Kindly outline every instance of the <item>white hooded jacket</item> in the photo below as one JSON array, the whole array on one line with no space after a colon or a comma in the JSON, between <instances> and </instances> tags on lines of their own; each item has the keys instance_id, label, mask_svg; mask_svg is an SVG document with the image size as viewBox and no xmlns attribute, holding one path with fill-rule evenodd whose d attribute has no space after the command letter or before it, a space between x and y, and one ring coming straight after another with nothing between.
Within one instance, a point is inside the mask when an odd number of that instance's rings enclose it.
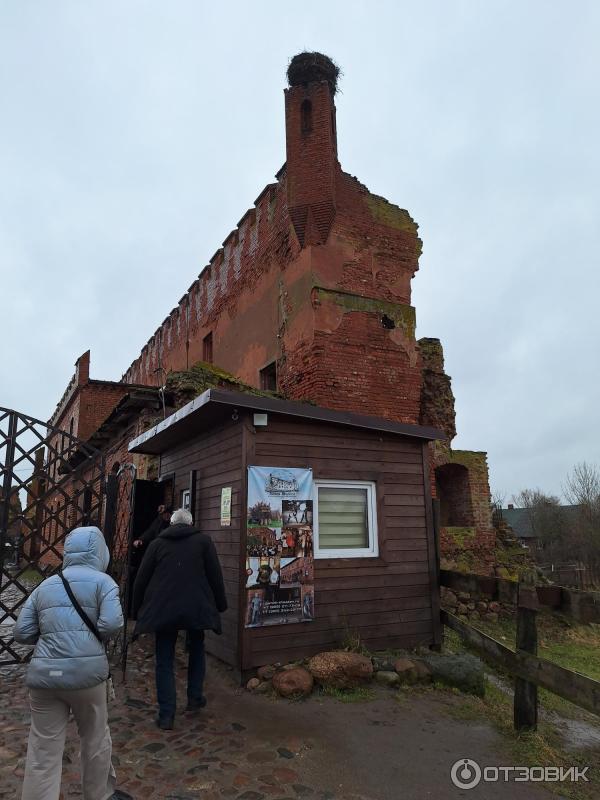
<instances>
[{"instance_id":1,"label":"white hooded jacket","mask_svg":"<svg viewBox=\"0 0 600 800\"><path fill-rule=\"evenodd\" d=\"M26 684L31 688L83 689L92 687L106 680L109 673L108 661L103 647L81 618L73 606L58 575L53 575L42 582L32 593L26 602L15 625L13 633L16 642L36 645L27 673ZM105 640L118 633L124 625L117 584L105 572L109 562L109 553L101 531L95 526L74 529L65 539L63 563L63 573L79 603Z\"/></svg>"}]
</instances>

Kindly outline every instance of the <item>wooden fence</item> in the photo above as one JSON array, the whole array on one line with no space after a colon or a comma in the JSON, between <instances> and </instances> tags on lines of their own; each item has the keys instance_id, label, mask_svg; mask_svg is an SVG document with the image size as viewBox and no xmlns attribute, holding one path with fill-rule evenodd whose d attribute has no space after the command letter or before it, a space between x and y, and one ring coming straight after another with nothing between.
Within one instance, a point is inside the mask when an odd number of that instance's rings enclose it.
<instances>
[{"instance_id":1,"label":"wooden fence","mask_svg":"<svg viewBox=\"0 0 600 800\"><path fill-rule=\"evenodd\" d=\"M516 730L534 730L537 726L537 687L540 686L593 713L600 716L600 682L537 656L537 611L541 604L561 610L587 622L600 622L600 599L592 593L581 592L560 587L532 586L507 580L440 570L440 584L454 590L480 594L504 602L509 602L517 606L517 630L515 651L447 611L441 610L442 623L457 632L463 641L478 651L484 659L505 670L515 677L514 723Z\"/></svg>"}]
</instances>

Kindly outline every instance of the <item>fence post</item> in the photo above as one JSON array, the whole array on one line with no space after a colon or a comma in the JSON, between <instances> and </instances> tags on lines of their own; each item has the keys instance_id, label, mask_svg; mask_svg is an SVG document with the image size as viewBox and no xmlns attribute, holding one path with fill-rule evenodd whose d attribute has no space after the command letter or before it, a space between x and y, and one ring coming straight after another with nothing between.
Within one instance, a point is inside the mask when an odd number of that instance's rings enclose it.
<instances>
[{"instance_id":1,"label":"fence post","mask_svg":"<svg viewBox=\"0 0 600 800\"><path fill-rule=\"evenodd\" d=\"M536 620L538 605L537 593L534 586L519 584L518 591L517 614L516 649L537 656L537 629ZM515 681L514 702L514 728L518 731L532 731L537 730L538 689L536 684L517 677Z\"/></svg>"}]
</instances>

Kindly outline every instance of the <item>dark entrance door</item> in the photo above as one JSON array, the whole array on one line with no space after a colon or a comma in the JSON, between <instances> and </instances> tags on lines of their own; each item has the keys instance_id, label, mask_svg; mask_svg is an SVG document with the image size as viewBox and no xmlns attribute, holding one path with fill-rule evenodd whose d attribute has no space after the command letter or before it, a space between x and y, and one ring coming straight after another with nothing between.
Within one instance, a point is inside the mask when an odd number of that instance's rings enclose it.
<instances>
[{"instance_id":1,"label":"dark entrance door","mask_svg":"<svg viewBox=\"0 0 600 800\"><path fill-rule=\"evenodd\" d=\"M165 483L139 479L135 480L135 497L133 511L131 542L141 537L148 528L156 519L159 505L165 504ZM134 581L146 548L142 547L136 548L131 548L129 579L130 589L127 593L128 602L127 615L131 617L132 601L132 590Z\"/></svg>"}]
</instances>

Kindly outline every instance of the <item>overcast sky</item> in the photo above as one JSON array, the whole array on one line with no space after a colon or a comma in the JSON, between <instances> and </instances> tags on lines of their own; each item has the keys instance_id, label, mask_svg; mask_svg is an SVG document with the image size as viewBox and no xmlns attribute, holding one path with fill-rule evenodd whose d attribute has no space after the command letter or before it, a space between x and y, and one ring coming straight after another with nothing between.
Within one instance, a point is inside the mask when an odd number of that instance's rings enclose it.
<instances>
[{"instance_id":1,"label":"overcast sky","mask_svg":"<svg viewBox=\"0 0 600 800\"><path fill-rule=\"evenodd\" d=\"M90 347L93 377L117 380L285 159L283 90L288 59L302 49L318 49L332 56L344 70L337 107L341 166L373 190L409 211L419 224L424 250L413 286L419 336L441 337L456 399L458 436L454 447L488 451L492 486L510 495L526 486L559 493L566 473L580 460L600 463L599 291L600 287L600 4L596 2L348 2L236 2L23 0L0 3L0 267L1 275L0 404L48 419L72 374L75 359Z\"/></svg>"}]
</instances>

